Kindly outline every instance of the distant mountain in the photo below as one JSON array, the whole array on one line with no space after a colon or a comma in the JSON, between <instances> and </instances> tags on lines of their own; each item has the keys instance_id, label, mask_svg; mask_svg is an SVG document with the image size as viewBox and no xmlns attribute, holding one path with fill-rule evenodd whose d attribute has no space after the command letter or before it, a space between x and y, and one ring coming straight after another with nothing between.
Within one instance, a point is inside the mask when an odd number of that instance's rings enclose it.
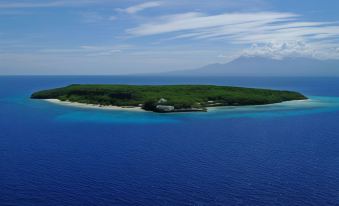
<instances>
[{"instance_id":1,"label":"distant mountain","mask_svg":"<svg viewBox=\"0 0 339 206\"><path fill-rule=\"evenodd\" d=\"M259 57L241 57L230 62L225 64L211 64L198 69L178 71L170 72L166 73L167 75L182 76L180 75L186 76L190 75L197 76L202 76L206 75L213 76L339 76L339 60L320 60L308 58L286 58L282 60L278 60L274 59Z\"/></svg>"}]
</instances>

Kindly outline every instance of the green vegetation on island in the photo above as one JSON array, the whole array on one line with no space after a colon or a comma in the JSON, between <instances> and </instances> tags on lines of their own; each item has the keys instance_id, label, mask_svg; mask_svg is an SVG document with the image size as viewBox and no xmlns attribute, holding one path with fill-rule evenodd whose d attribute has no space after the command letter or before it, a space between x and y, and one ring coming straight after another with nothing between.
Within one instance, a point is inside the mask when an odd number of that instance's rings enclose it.
<instances>
[{"instance_id":1,"label":"green vegetation on island","mask_svg":"<svg viewBox=\"0 0 339 206\"><path fill-rule=\"evenodd\" d=\"M74 84L66 87L40 91L32 94L31 98L36 99L57 99L62 101L66 101L107 106L134 107L142 107L144 110L158 112L176 112L199 111L207 111L206 107L226 106L264 105L294 100L303 100L308 98L298 92L288 91L283 91L264 89L245 88L225 86L203 85L113 85L82 85Z\"/></svg>"}]
</instances>

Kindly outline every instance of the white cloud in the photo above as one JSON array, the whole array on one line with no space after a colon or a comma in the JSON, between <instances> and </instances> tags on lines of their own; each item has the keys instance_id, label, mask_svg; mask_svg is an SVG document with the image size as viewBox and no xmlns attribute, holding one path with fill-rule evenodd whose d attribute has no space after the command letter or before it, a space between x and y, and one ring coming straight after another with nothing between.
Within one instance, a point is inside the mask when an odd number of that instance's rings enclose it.
<instances>
[{"instance_id":1,"label":"white cloud","mask_svg":"<svg viewBox=\"0 0 339 206\"><path fill-rule=\"evenodd\" d=\"M244 50L240 55L243 56L255 56L268 57L274 59L283 59L289 57L301 57L321 59L339 59L339 52L336 47L333 46L333 43L327 42L312 43L308 43L301 41L281 41L277 40L272 42L264 43L254 44L249 48Z\"/></svg>"},{"instance_id":2,"label":"white cloud","mask_svg":"<svg viewBox=\"0 0 339 206\"><path fill-rule=\"evenodd\" d=\"M292 56L297 57L304 57L313 56L315 51L304 43L304 42L297 41L285 42L281 42L277 41L279 42L272 42L261 44L254 44L248 49L244 50L243 55L246 56L259 56L270 57L274 59L282 59L286 57Z\"/></svg>"},{"instance_id":3,"label":"white cloud","mask_svg":"<svg viewBox=\"0 0 339 206\"><path fill-rule=\"evenodd\" d=\"M119 11L125 12L129 14L135 14L142 11L146 9L158 7L162 5L162 2L158 1L150 1L152 2L147 2L139 4L129 7L125 9L116 9Z\"/></svg>"}]
</instances>

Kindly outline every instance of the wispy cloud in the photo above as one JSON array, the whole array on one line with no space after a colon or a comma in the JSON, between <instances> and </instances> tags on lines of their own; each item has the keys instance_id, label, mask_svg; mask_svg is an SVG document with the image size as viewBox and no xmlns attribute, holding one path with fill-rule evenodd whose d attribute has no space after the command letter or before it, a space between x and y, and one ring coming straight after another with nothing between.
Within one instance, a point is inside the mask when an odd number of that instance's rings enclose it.
<instances>
[{"instance_id":1,"label":"wispy cloud","mask_svg":"<svg viewBox=\"0 0 339 206\"><path fill-rule=\"evenodd\" d=\"M194 12L190 12L188 13L178 14L159 17L155 19L159 19L158 20L143 24L136 27L128 30L127 32L133 35L138 36L156 35L159 34L175 32L184 32L189 33L195 36L201 36L205 34L215 34L233 28L239 28L243 27L244 30L249 28L256 27L260 25L265 25L269 23L274 23L291 20L297 16L296 14L288 13L263 12L259 13L230 13L215 15L206 15L202 13Z\"/></svg>"},{"instance_id":2,"label":"wispy cloud","mask_svg":"<svg viewBox=\"0 0 339 206\"><path fill-rule=\"evenodd\" d=\"M117 17L115 16L112 16L108 17L108 19L109 21L113 21L117 20Z\"/></svg>"},{"instance_id":3,"label":"wispy cloud","mask_svg":"<svg viewBox=\"0 0 339 206\"><path fill-rule=\"evenodd\" d=\"M12 11L0 11L0 16L16 16L27 15L31 15L32 13L21 11L16 11L10 10Z\"/></svg>"},{"instance_id":4,"label":"wispy cloud","mask_svg":"<svg viewBox=\"0 0 339 206\"><path fill-rule=\"evenodd\" d=\"M85 51L87 54L87 56L109 56L118 53L122 52L122 49L125 49L131 47L127 45L121 45L119 46L81 46L81 49Z\"/></svg>"},{"instance_id":5,"label":"wispy cloud","mask_svg":"<svg viewBox=\"0 0 339 206\"><path fill-rule=\"evenodd\" d=\"M101 21L106 20L106 18L98 13L96 12L84 12L86 13L82 13L81 15L83 19L84 22L89 23L95 23Z\"/></svg>"},{"instance_id":6,"label":"wispy cloud","mask_svg":"<svg viewBox=\"0 0 339 206\"><path fill-rule=\"evenodd\" d=\"M107 15L97 12L92 11L90 12L81 12L80 14L82 18L83 22L88 23L92 23L107 22L111 22L117 20L117 18L118 17L105 14Z\"/></svg>"},{"instance_id":7,"label":"wispy cloud","mask_svg":"<svg viewBox=\"0 0 339 206\"><path fill-rule=\"evenodd\" d=\"M323 45L322 50L332 51L339 47L339 22L325 22L301 21L299 14L280 12L261 12L239 13L227 13L216 15L209 15L193 12L187 13L166 16L162 16L151 21L140 25L126 31L133 36L146 36L166 34L172 36L170 39L210 40L228 41L232 44L241 44L245 45L258 44L264 44L265 53L271 51L273 56L278 55L277 51L281 51L286 47L299 50L297 52L307 54L312 56L316 55L320 56L319 52L309 52L315 50L315 44L319 50L319 45ZM324 49L325 44L322 44L323 41L330 41L333 43L325 45L331 48ZM301 47L297 42L302 42L312 48ZM279 54L283 56L288 53L293 55L295 52L288 52L285 50ZM267 48L271 45L271 49Z\"/></svg>"},{"instance_id":8,"label":"wispy cloud","mask_svg":"<svg viewBox=\"0 0 339 206\"><path fill-rule=\"evenodd\" d=\"M213 2L205 0L182 0L178 1L168 0L162 0L166 2L166 5L170 7L170 6L178 8L185 8L199 10L205 10L203 11L210 10L219 10L217 11L223 10L223 11L227 10L248 11L254 11L266 9L270 8L270 3L266 0L213 0Z\"/></svg>"},{"instance_id":9,"label":"wispy cloud","mask_svg":"<svg viewBox=\"0 0 339 206\"><path fill-rule=\"evenodd\" d=\"M41 2L35 1L26 1L16 2L10 1L4 2L0 2L0 9L13 9L32 8L41 8L58 7L75 6L79 6L91 4L106 2L105 0L98 0L100 1L94 0L56 0L52 1L45 1Z\"/></svg>"},{"instance_id":10,"label":"wispy cloud","mask_svg":"<svg viewBox=\"0 0 339 206\"><path fill-rule=\"evenodd\" d=\"M142 11L148 9L158 7L162 5L162 2L160 1L149 1L151 2L147 2L139 4L129 7L125 9L117 9L118 11L125 12L129 14L134 14Z\"/></svg>"},{"instance_id":11,"label":"wispy cloud","mask_svg":"<svg viewBox=\"0 0 339 206\"><path fill-rule=\"evenodd\" d=\"M60 54L82 55L87 56L108 56L113 55L117 53L119 53L126 49L128 49L132 47L131 45L125 45L105 46L96 46L88 45L84 45L76 48L71 48L45 49L39 50L38 53Z\"/></svg>"}]
</instances>

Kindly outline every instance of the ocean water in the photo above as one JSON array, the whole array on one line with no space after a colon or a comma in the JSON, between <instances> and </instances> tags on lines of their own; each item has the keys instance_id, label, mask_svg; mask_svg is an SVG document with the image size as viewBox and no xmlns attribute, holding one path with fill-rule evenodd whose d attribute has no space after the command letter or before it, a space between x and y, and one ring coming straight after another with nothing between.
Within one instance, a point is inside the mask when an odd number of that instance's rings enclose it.
<instances>
[{"instance_id":1,"label":"ocean water","mask_svg":"<svg viewBox=\"0 0 339 206\"><path fill-rule=\"evenodd\" d=\"M215 77L193 78L100 76L93 77L85 76L25 76L17 77L0 77L0 205L36 206L43 205L143 205L147 206L172 205L288 205L322 206L329 205L339 205L339 78L249 78L231 77L227 78ZM152 84L211 84L256 87L299 91L311 98L307 101L289 102L276 105L213 109L207 113L158 114L145 112L108 111L61 106L38 100L29 99L30 94L37 90L64 86L73 83Z\"/></svg>"}]
</instances>

